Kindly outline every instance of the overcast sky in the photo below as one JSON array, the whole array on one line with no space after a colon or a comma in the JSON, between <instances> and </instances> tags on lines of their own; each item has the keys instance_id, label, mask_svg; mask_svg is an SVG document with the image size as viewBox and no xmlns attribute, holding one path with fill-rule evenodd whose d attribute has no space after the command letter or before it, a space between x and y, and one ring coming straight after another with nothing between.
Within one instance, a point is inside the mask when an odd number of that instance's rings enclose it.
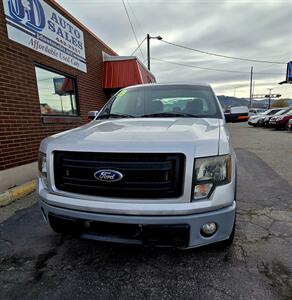
<instances>
[{"instance_id":1,"label":"overcast sky","mask_svg":"<svg viewBox=\"0 0 292 300\"><path fill-rule=\"evenodd\" d=\"M255 59L282 62L286 63L292 59L292 0L225 0L161 1L146 1L124 0L140 43L148 33L153 36L160 35L167 41L206 51L232 56ZM242 97L249 97L249 72L252 64L254 68L255 94L267 93L267 88L274 88L273 93L280 93L286 97L292 97L292 85L280 86L276 84L285 79L286 64L254 63L211 56L175 47L156 40L151 40L151 57L196 67L241 71L246 73L235 73L211 71L175 65L155 60L151 60L151 70L155 75L158 82L209 82L218 94ZM60 4L90 29L120 55L130 55L138 47L121 0L57 0ZM141 61L145 61L146 55L146 42L141 47L144 57L139 50L135 53ZM270 73L274 74L257 74L257 72Z\"/></svg>"}]
</instances>

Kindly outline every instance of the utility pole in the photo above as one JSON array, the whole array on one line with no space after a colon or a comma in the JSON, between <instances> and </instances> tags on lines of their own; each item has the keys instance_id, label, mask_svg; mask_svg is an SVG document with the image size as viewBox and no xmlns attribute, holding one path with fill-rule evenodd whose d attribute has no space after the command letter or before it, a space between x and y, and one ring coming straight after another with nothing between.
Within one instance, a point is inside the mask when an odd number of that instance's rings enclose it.
<instances>
[{"instance_id":1,"label":"utility pole","mask_svg":"<svg viewBox=\"0 0 292 300\"><path fill-rule=\"evenodd\" d=\"M272 88L268 88L269 92L269 100L268 109L270 109L271 105L271 94Z\"/></svg>"},{"instance_id":2,"label":"utility pole","mask_svg":"<svg viewBox=\"0 0 292 300\"><path fill-rule=\"evenodd\" d=\"M160 36L150 36L148 33L146 37L147 41L147 67L150 72L150 39L153 39L162 40L162 37Z\"/></svg>"},{"instance_id":3,"label":"utility pole","mask_svg":"<svg viewBox=\"0 0 292 300\"><path fill-rule=\"evenodd\" d=\"M150 70L150 36L148 33L146 37L147 41L147 65L149 72Z\"/></svg>"},{"instance_id":4,"label":"utility pole","mask_svg":"<svg viewBox=\"0 0 292 300\"><path fill-rule=\"evenodd\" d=\"M251 109L252 105L253 91L252 92L253 86L253 66L251 66L250 82L250 104L249 106Z\"/></svg>"}]
</instances>

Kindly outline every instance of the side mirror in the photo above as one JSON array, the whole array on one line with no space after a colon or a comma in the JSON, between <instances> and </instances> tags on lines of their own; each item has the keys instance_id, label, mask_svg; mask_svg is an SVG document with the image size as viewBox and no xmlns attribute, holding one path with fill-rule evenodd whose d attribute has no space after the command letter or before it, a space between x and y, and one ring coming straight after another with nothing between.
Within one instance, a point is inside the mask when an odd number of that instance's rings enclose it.
<instances>
[{"instance_id":1,"label":"side mirror","mask_svg":"<svg viewBox=\"0 0 292 300\"><path fill-rule=\"evenodd\" d=\"M234 122L245 122L248 120L249 116L249 111L248 107L242 106L238 107L231 107L230 110L226 111L225 110L224 116L225 114L225 119L227 123Z\"/></svg>"},{"instance_id":2,"label":"side mirror","mask_svg":"<svg viewBox=\"0 0 292 300\"><path fill-rule=\"evenodd\" d=\"M89 111L88 114L88 120L90 121L94 120L97 115L98 115L99 111Z\"/></svg>"}]
</instances>

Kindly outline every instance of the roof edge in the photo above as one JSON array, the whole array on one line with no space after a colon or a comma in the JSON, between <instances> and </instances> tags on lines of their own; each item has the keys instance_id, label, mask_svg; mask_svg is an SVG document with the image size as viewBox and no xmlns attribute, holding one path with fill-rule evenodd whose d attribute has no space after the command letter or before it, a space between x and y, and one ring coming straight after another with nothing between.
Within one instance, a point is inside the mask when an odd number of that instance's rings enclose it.
<instances>
[{"instance_id":1,"label":"roof edge","mask_svg":"<svg viewBox=\"0 0 292 300\"><path fill-rule=\"evenodd\" d=\"M107 53L103 51L102 50L102 55L104 63L106 61L118 61L133 60L137 60L137 57L135 56L114 56L110 55Z\"/></svg>"},{"instance_id":2,"label":"roof edge","mask_svg":"<svg viewBox=\"0 0 292 300\"><path fill-rule=\"evenodd\" d=\"M113 56L108 54L103 51L102 50L102 54L103 62L110 61L120 61L135 60L140 64L142 68L143 68L155 78L154 74L149 70L147 68L140 60L138 57L134 56Z\"/></svg>"}]
</instances>

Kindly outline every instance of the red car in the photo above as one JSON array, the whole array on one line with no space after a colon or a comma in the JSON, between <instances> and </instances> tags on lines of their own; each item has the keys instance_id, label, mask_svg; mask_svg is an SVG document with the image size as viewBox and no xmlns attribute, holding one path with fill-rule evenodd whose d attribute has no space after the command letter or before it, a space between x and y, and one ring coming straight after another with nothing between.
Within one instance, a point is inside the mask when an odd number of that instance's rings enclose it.
<instances>
[{"instance_id":1,"label":"red car","mask_svg":"<svg viewBox=\"0 0 292 300\"><path fill-rule=\"evenodd\" d=\"M272 117L269 122L270 126L275 128L277 129L281 129L283 128L288 129L288 123L292 118L292 107L286 114L278 116Z\"/></svg>"},{"instance_id":2,"label":"red car","mask_svg":"<svg viewBox=\"0 0 292 300\"><path fill-rule=\"evenodd\" d=\"M291 118L288 122L288 130L292 131L292 120Z\"/></svg>"}]
</instances>

